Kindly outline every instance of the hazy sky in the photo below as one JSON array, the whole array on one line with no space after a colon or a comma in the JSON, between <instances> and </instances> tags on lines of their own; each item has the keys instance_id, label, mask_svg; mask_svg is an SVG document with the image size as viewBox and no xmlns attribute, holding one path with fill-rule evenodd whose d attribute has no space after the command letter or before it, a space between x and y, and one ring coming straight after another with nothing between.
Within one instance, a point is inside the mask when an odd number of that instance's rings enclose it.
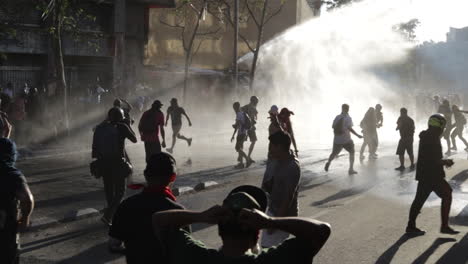
<instances>
[{"instance_id":1,"label":"hazy sky","mask_svg":"<svg viewBox=\"0 0 468 264\"><path fill-rule=\"evenodd\" d=\"M467 13L468 9L468 0L405 0L410 2L409 12L419 19L421 23L420 27L417 33L418 37L418 40L423 41L427 40L442 41L446 41L446 34L450 27L454 27L459 28L468 26L468 17Z\"/></svg>"}]
</instances>

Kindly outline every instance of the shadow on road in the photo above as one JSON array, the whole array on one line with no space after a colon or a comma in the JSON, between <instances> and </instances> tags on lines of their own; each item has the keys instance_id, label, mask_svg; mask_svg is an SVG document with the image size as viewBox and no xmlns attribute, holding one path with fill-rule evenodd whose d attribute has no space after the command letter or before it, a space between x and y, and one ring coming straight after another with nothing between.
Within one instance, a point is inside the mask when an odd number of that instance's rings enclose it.
<instances>
[{"instance_id":1,"label":"shadow on road","mask_svg":"<svg viewBox=\"0 0 468 264\"><path fill-rule=\"evenodd\" d=\"M375 263L376 264L390 264L393 258L396 254L401 246L409 240L417 236L406 235L408 234L404 234L390 247L379 257Z\"/></svg>"},{"instance_id":2,"label":"shadow on road","mask_svg":"<svg viewBox=\"0 0 468 264\"><path fill-rule=\"evenodd\" d=\"M327 203L338 200L357 195L365 192L369 190L375 186L375 184L366 184L368 185L354 187L339 191L337 193L318 201L311 203L311 206L321 206Z\"/></svg>"},{"instance_id":3,"label":"shadow on road","mask_svg":"<svg viewBox=\"0 0 468 264\"><path fill-rule=\"evenodd\" d=\"M92 233L100 229L101 227L96 225L95 227L89 229L70 232L48 237L43 239L41 239L24 244L20 245L22 246L21 253L25 253L40 249L46 247L59 243L65 242L65 241L74 239L78 237L83 236L87 234Z\"/></svg>"},{"instance_id":4,"label":"shadow on road","mask_svg":"<svg viewBox=\"0 0 468 264\"><path fill-rule=\"evenodd\" d=\"M424 251L421 255L412 262L412 264L422 264L426 263L430 256L436 251L439 246L445 243L454 242L456 242L456 239L452 238L437 238L429 248ZM460 263L462 262L458 262L456 263ZM454 263L456 262L451 262Z\"/></svg>"},{"instance_id":5,"label":"shadow on road","mask_svg":"<svg viewBox=\"0 0 468 264\"><path fill-rule=\"evenodd\" d=\"M457 243L452 246L436 263L437 264L442 264L463 263L468 263L468 234L464 234L466 235Z\"/></svg>"},{"instance_id":6,"label":"shadow on road","mask_svg":"<svg viewBox=\"0 0 468 264\"><path fill-rule=\"evenodd\" d=\"M86 201L103 201L104 204L103 191L101 190L93 190L95 191L84 192L66 196L45 200L38 201L35 203L35 207L38 208L53 207L68 204Z\"/></svg>"}]
</instances>

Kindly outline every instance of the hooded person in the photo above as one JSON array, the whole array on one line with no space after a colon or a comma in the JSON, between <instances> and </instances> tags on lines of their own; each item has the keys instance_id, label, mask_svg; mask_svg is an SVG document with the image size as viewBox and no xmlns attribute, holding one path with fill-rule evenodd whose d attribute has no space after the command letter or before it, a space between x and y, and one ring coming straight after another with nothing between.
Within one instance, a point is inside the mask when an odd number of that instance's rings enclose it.
<instances>
[{"instance_id":1,"label":"hooded person","mask_svg":"<svg viewBox=\"0 0 468 264\"><path fill-rule=\"evenodd\" d=\"M311 263L314 257L325 243L330 235L330 229L329 224L306 218L290 217L270 217L265 214L267 200L266 195L260 188L253 186L241 186L230 192L221 205L216 205L204 211L170 210L157 213L153 215L153 225L156 233L160 234L161 241L171 262L175 264L192 262L197 263L293 263L299 264L304 263ZM179 228L194 223L218 224L218 233L222 241L222 246L219 250L207 248L202 242L194 240L190 234ZM257 254L251 252L258 242L261 229L278 229L292 234L294 237L285 241L278 247L263 249Z\"/></svg>"},{"instance_id":2,"label":"hooded person","mask_svg":"<svg viewBox=\"0 0 468 264\"><path fill-rule=\"evenodd\" d=\"M450 159L443 159L442 146L440 141L445 129L447 125L447 119L441 114L433 114L428 121L428 129L423 131L419 135L420 139L418 156L418 160L416 164L416 179L418 183L415 197L410 209L408 224L406 228L406 233L419 234L423 234L426 232L416 227L416 219L429 195L434 191L441 199L441 222L440 232L447 234L457 234L458 232L452 229L449 225L449 216L452 200L452 188L445 178L445 174L444 167L450 168L455 163Z\"/></svg>"},{"instance_id":3,"label":"hooded person","mask_svg":"<svg viewBox=\"0 0 468 264\"><path fill-rule=\"evenodd\" d=\"M18 263L19 257L19 242L18 238L19 230L28 226L30 221L30 216L34 207L34 200L25 178L21 172L15 166L16 159L17 155L15 143L9 139L5 138L0 138L0 175L2 182L0 186L0 247L2 250L2 254L0 254L0 263L10 264L11 263ZM20 214L18 214L18 203L19 201ZM22 216L18 219L18 215Z\"/></svg>"},{"instance_id":4,"label":"hooded person","mask_svg":"<svg viewBox=\"0 0 468 264\"><path fill-rule=\"evenodd\" d=\"M144 171L144 176L147 183L141 185L143 191L126 199L120 204L114 216L112 225L109 231L110 240L109 245L111 250L120 249L119 241L122 241L125 247L125 251L127 263L151 263L155 262L167 263L169 262L163 254L158 238L152 231L152 226L151 217L153 213L171 209L183 209L184 207L176 202L176 196L171 192L171 187L176 178L176 161L169 153L159 153L151 156Z\"/></svg>"}]
</instances>

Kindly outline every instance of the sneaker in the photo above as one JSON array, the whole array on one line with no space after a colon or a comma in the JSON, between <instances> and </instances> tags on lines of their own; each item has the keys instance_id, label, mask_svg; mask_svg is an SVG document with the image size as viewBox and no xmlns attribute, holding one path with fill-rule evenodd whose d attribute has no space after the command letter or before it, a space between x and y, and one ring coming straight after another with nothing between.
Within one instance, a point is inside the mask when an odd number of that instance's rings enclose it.
<instances>
[{"instance_id":1,"label":"sneaker","mask_svg":"<svg viewBox=\"0 0 468 264\"><path fill-rule=\"evenodd\" d=\"M244 164L243 163L239 163L233 168L238 169L243 169L244 168Z\"/></svg>"},{"instance_id":2,"label":"sneaker","mask_svg":"<svg viewBox=\"0 0 468 264\"><path fill-rule=\"evenodd\" d=\"M246 162L246 166L245 167L247 168L251 166L254 162L252 159L250 159Z\"/></svg>"},{"instance_id":3,"label":"sneaker","mask_svg":"<svg viewBox=\"0 0 468 264\"><path fill-rule=\"evenodd\" d=\"M368 157L372 159L377 159L378 157L378 155L376 154L372 154Z\"/></svg>"},{"instance_id":4,"label":"sneaker","mask_svg":"<svg viewBox=\"0 0 468 264\"><path fill-rule=\"evenodd\" d=\"M362 162L365 158L365 156L364 155L360 155L360 159Z\"/></svg>"},{"instance_id":5,"label":"sneaker","mask_svg":"<svg viewBox=\"0 0 468 264\"><path fill-rule=\"evenodd\" d=\"M405 167L404 166L400 166L400 167L395 168L395 170L400 171L404 171L405 169Z\"/></svg>"},{"instance_id":6,"label":"sneaker","mask_svg":"<svg viewBox=\"0 0 468 264\"><path fill-rule=\"evenodd\" d=\"M448 226L446 227L441 227L440 232L440 233L447 234L453 234L451 235L459 234L460 232L455 230Z\"/></svg>"},{"instance_id":7,"label":"sneaker","mask_svg":"<svg viewBox=\"0 0 468 264\"><path fill-rule=\"evenodd\" d=\"M171 154L173 153L173 149L169 148L167 148L166 151Z\"/></svg>"},{"instance_id":8,"label":"sneaker","mask_svg":"<svg viewBox=\"0 0 468 264\"><path fill-rule=\"evenodd\" d=\"M423 235L427 232L416 227L413 227L407 226L405 231L407 234L418 235Z\"/></svg>"},{"instance_id":9,"label":"sneaker","mask_svg":"<svg viewBox=\"0 0 468 264\"><path fill-rule=\"evenodd\" d=\"M451 151L449 149L446 153L445 151L445 155L451 155Z\"/></svg>"},{"instance_id":10,"label":"sneaker","mask_svg":"<svg viewBox=\"0 0 468 264\"><path fill-rule=\"evenodd\" d=\"M330 164L330 162L327 162L325 165L325 169L324 167L325 171L327 171L328 172Z\"/></svg>"},{"instance_id":11,"label":"sneaker","mask_svg":"<svg viewBox=\"0 0 468 264\"><path fill-rule=\"evenodd\" d=\"M410 167L411 172L412 171L416 169L415 164L412 164Z\"/></svg>"},{"instance_id":12,"label":"sneaker","mask_svg":"<svg viewBox=\"0 0 468 264\"><path fill-rule=\"evenodd\" d=\"M358 174L355 170L349 170L348 173L349 175L353 175Z\"/></svg>"},{"instance_id":13,"label":"sneaker","mask_svg":"<svg viewBox=\"0 0 468 264\"><path fill-rule=\"evenodd\" d=\"M188 142L188 146L190 147L192 143L192 138L189 138L187 142Z\"/></svg>"},{"instance_id":14,"label":"sneaker","mask_svg":"<svg viewBox=\"0 0 468 264\"><path fill-rule=\"evenodd\" d=\"M457 151L457 147L452 147L451 150Z\"/></svg>"}]
</instances>

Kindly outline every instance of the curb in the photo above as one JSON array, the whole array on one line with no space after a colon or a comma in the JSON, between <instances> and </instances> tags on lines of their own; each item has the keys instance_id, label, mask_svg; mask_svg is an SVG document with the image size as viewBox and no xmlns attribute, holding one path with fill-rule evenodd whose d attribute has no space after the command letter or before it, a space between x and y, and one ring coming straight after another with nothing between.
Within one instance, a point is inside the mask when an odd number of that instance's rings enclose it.
<instances>
[{"instance_id":1,"label":"curb","mask_svg":"<svg viewBox=\"0 0 468 264\"><path fill-rule=\"evenodd\" d=\"M66 213L61 219L57 219L49 217L45 217L33 218L29 227L25 232L31 232L50 227L64 223L71 222L88 218L100 215L103 209L99 210L94 208L82 208L84 209L73 210ZM221 185L220 183L213 181L209 181L205 182L201 182L194 187L186 186L182 186L171 189L175 196L180 196L200 192L208 189L212 189L217 187Z\"/></svg>"}]
</instances>

